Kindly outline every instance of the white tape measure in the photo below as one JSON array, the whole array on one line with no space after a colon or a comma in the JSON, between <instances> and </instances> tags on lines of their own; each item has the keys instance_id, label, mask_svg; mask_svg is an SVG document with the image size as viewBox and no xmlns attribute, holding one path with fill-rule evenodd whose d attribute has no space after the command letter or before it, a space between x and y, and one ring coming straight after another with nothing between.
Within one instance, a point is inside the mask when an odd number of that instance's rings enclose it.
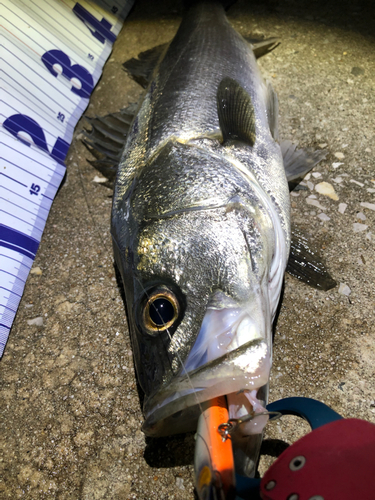
<instances>
[{"instance_id":1,"label":"white tape measure","mask_svg":"<svg viewBox=\"0 0 375 500\"><path fill-rule=\"evenodd\" d=\"M64 161L73 136L74 127L87 106L90 95L97 82L124 20L135 0L100 0L75 2L71 0L0 0L0 47L0 278L0 354L1 358L23 292L26 280L37 251L52 202L65 172Z\"/></svg>"}]
</instances>

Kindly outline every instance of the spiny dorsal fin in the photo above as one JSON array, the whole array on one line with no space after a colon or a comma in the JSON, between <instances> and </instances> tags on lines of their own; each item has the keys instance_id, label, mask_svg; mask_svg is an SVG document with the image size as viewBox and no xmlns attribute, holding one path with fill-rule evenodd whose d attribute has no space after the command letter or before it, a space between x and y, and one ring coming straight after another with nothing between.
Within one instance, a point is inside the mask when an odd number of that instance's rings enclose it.
<instances>
[{"instance_id":1,"label":"spiny dorsal fin","mask_svg":"<svg viewBox=\"0 0 375 500\"><path fill-rule=\"evenodd\" d=\"M332 278L316 249L313 248L311 244L301 230L300 230L293 226L292 230L291 249L286 271L293 276L314 288L326 291L336 286L337 285L336 281Z\"/></svg>"},{"instance_id":2,"label":"spiny dorsal fin","mask_svg":"<svg viewBox=\"0 0 375 500\"><path fill-rule=\"evenodd\" d=\"M250 44L256 58L259 58L269 53L279 46L280 42L280 39L276 37L265 39L257 39L250 36L244 36L244 39Z\"/></svg>"},{"instance_id":3,"label":"spiny dorsal fin","mask_svg":"<svg viewBox=\"0 0 375 500\"><path fill-rule=\"evenodd\" d=\"M280 145L282 153L286 176L289 184L290 190L292 190L315 165L325 158L328 152L323 150L301 149L297 149L297 145L288 140L283 140Z\"/></svg>"},{"instance_id":4,"label":"spiny dorsal fin","mask_svg":"<svg viewBox=\"0 0 375 500\"><path fill-rule=\"evenodd\" d=\"M134 117L135 112L137 108L136 104L132 104L116 113L112 113L102 117L97 117L93 118L85 117L92 127L90 131L83 130L84 137L83 142L96 159L93 161L88 160L93 166L109 180L109 183L113 183L116 177L117 169L130 125Z\"/></svg>"},{"instance_id":5,"label":"spiny dorsal fin","mask_svg":"<svg viewBox=\"0 0 375 500\"><path fill-rule=\"evenodd\" d=\"M123 63L123 67L128 73L130 77L144 88L148 88L147 87L151 81L151 78L155 68L164 52L169 44L170 43L166 43L155 47L146 51L140 53L137 58L133 58Z\"/></svg>"},{"instance_id":6,"label":"spiny dorsal fin","mask_svg":"<svg viewBox=\"0 0 375 500\"><path fill-rule=\"evenodd\" d=\"M230 140L239 140L253 146L256 138L255 125L255 113L251 98L244 88L243 89L239 83L229 77L225 77L219 85L217 95L217 102L219 122L223 137L224 143Z\"/></svg>"}]
</instances>

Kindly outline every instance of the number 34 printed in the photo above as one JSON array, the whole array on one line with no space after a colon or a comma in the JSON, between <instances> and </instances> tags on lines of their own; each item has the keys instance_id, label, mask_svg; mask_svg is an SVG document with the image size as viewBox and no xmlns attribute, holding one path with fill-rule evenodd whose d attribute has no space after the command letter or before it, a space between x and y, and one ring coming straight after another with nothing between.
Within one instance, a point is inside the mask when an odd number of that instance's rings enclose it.
<instances>
[{"instance_id":1,"label":"number 34 printed","mask_svg":"<svg viewBox=\"0 0 375 500\"><path fill-rule=\"evenodd\" d=\"M54 49L44 53L41 59L46 68L52 75L56 77L60 74L72 83L71 91L80 97L88 100L94 87L93 77L87 69L78 64L72 64L71 59L62 50ZM33 118L24 114L15 114L10 116L4 121L3 126L6 130L26 145L31 146L30 142L19 136L20 132L25 132L30 136L35 146L37 146L47 153L58 162L63 164L69 148L69 144L61 137L57 137L55 144L50 151L46 141L44 130ZM78 2L73 8L73 12L84 24L88 29L94 38L103 44L107 41L113 43L117 36L111 32L112 25L104 17L100 22ZM58 112L57 119L63 124L66 117L64 113Z\"/></svg>"}]
</instances>

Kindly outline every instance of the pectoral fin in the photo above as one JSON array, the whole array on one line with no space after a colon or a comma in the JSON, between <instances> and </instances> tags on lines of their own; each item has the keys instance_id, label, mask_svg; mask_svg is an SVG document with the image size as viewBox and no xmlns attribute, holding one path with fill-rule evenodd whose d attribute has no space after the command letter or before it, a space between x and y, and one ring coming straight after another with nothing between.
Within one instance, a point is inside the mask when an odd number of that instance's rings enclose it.
<instances>
[{"instance_id":1,"label":"pectoral fin","mask_svg":"<svg viewBox=\"0 0 375 500\"><path fill-rule=\"evenodd\" d=\"M244 88L236 81L227 77L220 82L217 93L217 105L219 122L223 137L224 143L231 140L241 141L253 146L256 138L255 127L255 113L251 98Z\"/></svg>"},{"instance_id":2,"label":"pectoral fin","mask_svg":"<svg viewBox=\"0 0 375 500\"><path fill-rule=\"evenodd\" d=\"M334 288L337 284L335 280L330 275L316 249L314 249L303 232L293 226L292 231L292 235L290 255L286 270L290 274L314 288L326 291Z\"/></svg>"}]
</instances>

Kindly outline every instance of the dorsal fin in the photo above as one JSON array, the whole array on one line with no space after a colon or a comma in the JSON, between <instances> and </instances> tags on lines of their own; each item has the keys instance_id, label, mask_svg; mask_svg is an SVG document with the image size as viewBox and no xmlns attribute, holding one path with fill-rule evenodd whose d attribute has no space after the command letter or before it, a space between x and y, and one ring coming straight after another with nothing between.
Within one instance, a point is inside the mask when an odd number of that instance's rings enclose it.
<instances>
[{"instance_id":1,"label":"dorsal fin","mask_svg":"<svg viewBox=\"0 0 375 500\"><path fill-rule=\"evenodd\" d=\"M239 140L253 146L256 138L255 123L255 114L250 95L246 91L238 82L226 76L219 85L217 95L217 102L219 122L223 137L224 143L230 140Z\"/></svg>"},{"instance_id":2,"label":"dorsal fin","mask_svg":"<svg viewBox=\"0 0 375 500\"><path fill-rule=\"evenodd\" d=\"M102 117L97 117L93 118L85 117L92 127L90 131L84 131L84 137L83 142L96 159L93 161L88 160L94 167L108 179L108 183L112 185L116 177L117 169L130 125L134 117L136 109L136 104L132 104L116 113L112 113Z\"/></svg>"},{"instance_id":3,"label":"dorsal fin","mask_svg":"<svg viewBox=\"0 0 375 500\"><path fill-rule=\"evenodd\" d=\"M152 75L156 66L167 47L170 43L165 43L148 50L140 53L137 58L133 58L123 63L123 67L128 73L130 77L144 88L148 86L151 81Z\"/></svg>"}]
</instances>

